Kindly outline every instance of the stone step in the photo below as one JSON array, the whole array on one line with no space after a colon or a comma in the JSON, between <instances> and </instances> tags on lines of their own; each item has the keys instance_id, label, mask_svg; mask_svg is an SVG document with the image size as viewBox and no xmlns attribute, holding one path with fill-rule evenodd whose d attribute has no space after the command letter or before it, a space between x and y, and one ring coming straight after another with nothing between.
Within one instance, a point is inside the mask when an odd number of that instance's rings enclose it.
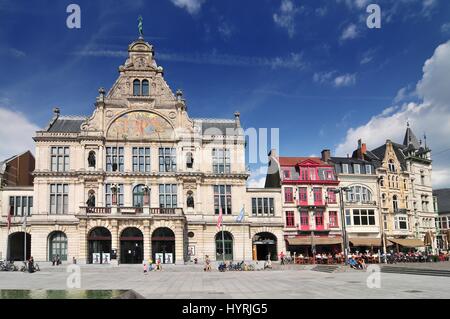
<instances>
[{"instance_id":1,"label":"stone step","mask_svg":"<svg viewBox=\"0 0 450 319\"><path fill-rule=\"evenodd\" d=\"M401 274L416 275L429 276L450 277L450 272L449 270L427 269L405 268L401 267L392 267L386 266L381 268L381 272L384 273L392 273Z\"/></svg>"}]
</instances>

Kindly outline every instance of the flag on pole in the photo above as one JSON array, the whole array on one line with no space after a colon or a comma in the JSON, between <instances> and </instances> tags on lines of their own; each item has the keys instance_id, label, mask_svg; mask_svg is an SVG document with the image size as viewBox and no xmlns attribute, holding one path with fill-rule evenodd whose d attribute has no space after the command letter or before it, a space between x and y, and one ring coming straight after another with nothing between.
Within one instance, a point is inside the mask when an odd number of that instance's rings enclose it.
<instances>
[{"instance_id":1,"label":"flag on pole","mask_svg":"<svg viewBox=\"0 0 450 319\"><path fill-rule=\"evenodd\" d=\"M27 217L26 212L22 220L22 226L24 230L25 231L26 231L27 221Z\"/></svg>"},{"instance_id":2,"label":"flag on pole","mask_svg":"<svg viewBox=\"0 0 450 319\"><path fill-rule=\"evenodd\" d=\"M219 215L217 225L217 230L220 231L222 226L223 220L223 216L222 209L220 206L219 211Z\"/></svg>"},{"instance_id":3,"label":"flag on pole","mask_svg":"<svg viewBox=\"0 0 450 319\"><path fill-rule=\"evenodd\" d=\"M245 217L245 211L244 207L243 207L240 212L240 213L237 217L236 222L240 222L239 223L243 222L243 221Z\"/></svg>"},{"instance_id":4,"label":"flag on pole","mask_svg":"<svg viewBox=\"0 0 450 319\"><path fill-rule=\"evenodd\" d=\"M10 206L10 210L7 217L8 231L10 230L11 223L11 219L14 211L14 207L12 206Z\"/></svg>"}]
</instances>

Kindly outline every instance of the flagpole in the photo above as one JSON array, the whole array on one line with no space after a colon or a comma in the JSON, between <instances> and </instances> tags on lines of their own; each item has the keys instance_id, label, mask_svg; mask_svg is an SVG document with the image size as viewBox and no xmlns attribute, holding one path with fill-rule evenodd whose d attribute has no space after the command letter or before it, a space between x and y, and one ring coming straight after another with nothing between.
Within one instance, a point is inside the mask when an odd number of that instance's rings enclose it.
<instances>
[{"instance_id":1,"label":"flagpole","mask_svg":"<svg viewBox=\"0 0 450 319\"><path fill-rule=\"evenodd\" d=\"M24 260L26 263L27 259L27 235L26 228L27 218L25 214L24 218L24 224L23 222L24 230ZM25 213L26 215L26 212L24 212Z\"/></svg>"}]
</instances>

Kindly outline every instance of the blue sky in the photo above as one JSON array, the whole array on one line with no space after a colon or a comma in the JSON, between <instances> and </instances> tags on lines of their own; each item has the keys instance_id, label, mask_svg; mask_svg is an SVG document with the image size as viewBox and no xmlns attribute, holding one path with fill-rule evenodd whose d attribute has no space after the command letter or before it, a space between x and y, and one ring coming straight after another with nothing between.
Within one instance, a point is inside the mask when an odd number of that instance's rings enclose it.
<instances>
[{"instance_id":1,"label":"blue sky","mask_svg":"<svg viewBox=\"0 0 450 319\"><path fill-rule=\"evenodd\" d=\"M184 91L191 117L231 117L239 109L244 127L280 128L280 154L287 156L319 154L324 147L343 155L356 145L353 132L369 127L372 119L397 116L404 124L389 137L389 130L363 131L370 147L388 138L400 140L408 117L419 130L416 135L421 135L429 125L405 111L405 103L422 104L422 98L415 87L424 77L424 62L434 56L436 49L450 39L450 0L248 0L244 1L184 0L121 1L115 0L83 1L57 1L53 0L23 1L0 0L0 108L9 119L15 114L27 118L19 126L31 128L45 126L51 117L52 107L60 106L64 115L91 114L98 87L110 88L118 75L117 69L124 61L128 44L137 38L137 16L143 15L145 39L154 45L158 64L164 66L166 79L173 90L180 88ZM371 2L379 4L382 10L382 29L368 29L366 25L366 7ZM66 28L66 8L72 2L81 6L81 30ZM432 133L428 141L437 152L450 148L450 142L444 141L442 132ZM0 152L3 156L21 146L20 141L11 146L3 146ZM439 160L439 168L443 170L449 167L446 152L443 160ZM450 183L440 181L439 186L449 186ZM4 130L2 135L11 134Z\"/></svg>"}]
</instances>

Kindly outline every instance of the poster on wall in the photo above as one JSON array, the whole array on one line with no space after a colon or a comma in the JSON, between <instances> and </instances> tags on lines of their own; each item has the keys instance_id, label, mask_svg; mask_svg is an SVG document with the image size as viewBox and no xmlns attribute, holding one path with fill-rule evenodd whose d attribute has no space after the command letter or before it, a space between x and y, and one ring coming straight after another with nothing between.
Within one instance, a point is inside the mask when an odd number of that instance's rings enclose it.
<instances>
[{"instance_id":1,"label":"poster on wall","mask_svg":"<svg viewBox=\"0 0 450 319\"><path fill-rule=\"evenodd\" d=\"M164 263L164 254L162 253L156 253L155 256L155 262L159 261L157 260L159 259L161 263Z\"/></svg>"},{"instance_id":2,"label":"poster on wall","mask_svg":"<svg viewBox=\"0 0 450 319\"><path fill-rule=\"evenodd\" d=\"M95 264L100 264L100 253L93 253L92 256L92 263Z\"/></svg>"},{"instance_id":3,"label":"poster on wall","mask_svg":"<svg viewBox=\"0 0 450 319\"><path fill-rule=\"evenodd\" d=\"M109 264L110 262L110 253L103 253L102 256L102 263L105 264Z\"/></svg>"},{"instance_id":4,"label":"poster on wall","mask_svg":"<svg viewBox=\"0 0 450 319\"><path fill-rule=\"evenodd\" d=\"M165 256L165 264L172 264L173 262L173 254L171 253L166 253Z\"/></svg>"}]
</instances>

